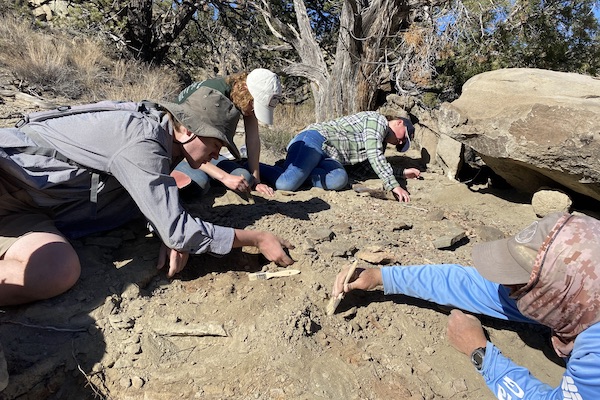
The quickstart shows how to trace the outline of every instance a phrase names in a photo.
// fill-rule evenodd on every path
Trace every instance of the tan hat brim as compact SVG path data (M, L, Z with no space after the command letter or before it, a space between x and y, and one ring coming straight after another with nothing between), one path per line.
M525 270L520 264L515 261L509 249L508 242L513 238L508 238L475 245L472 250L473 265L484 278L493 282L507 285L528 283L530 276L530 272Z

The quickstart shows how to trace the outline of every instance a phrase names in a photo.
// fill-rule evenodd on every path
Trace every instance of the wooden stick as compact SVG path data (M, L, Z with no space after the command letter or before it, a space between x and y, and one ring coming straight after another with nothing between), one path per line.
M326 308L326 315L333 315L341 301L344 297L345 293L342 291L338 296L331 298ZM344 288L348 283L354 273L358 262L358 259L354 261L354 262L349 269L346 275L344 282Z

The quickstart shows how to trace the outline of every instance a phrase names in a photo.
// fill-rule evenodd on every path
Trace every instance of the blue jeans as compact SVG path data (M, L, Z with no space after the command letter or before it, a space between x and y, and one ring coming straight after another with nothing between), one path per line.
M288 145L286 158L283 166L270 166L262 164L260 170L261 180L279 190L294 191L305 183L309 183L313 186L329 190L340 190L345 188L348 182L348 176L342 164L328 156L322 149L325 139L317 130L306 130L301 132L292 139Z
M210 188L211 182L213 179L204 172L198 169L195 169L190 166L186 160L182 160L174 169L187 174L192 180L201 190L200 194L206 194ZM254 178L250 172L241 166L237 162L229 160L223 156L221 154L217 160L211 160L210 162L216 165L226 172L232 175L243 176L247 182L251 185L253 184Z

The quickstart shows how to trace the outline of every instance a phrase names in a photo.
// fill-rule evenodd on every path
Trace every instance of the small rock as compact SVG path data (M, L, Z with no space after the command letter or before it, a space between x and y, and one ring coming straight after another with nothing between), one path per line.
M340 313L340 316L346 319L350 319L356 316L357 312L357 307L355 306L342 313Z
M142 388L145 382L142 378L135 376L131 378L131 386L134 388L138 389Z
M383 251L375 252L371 252L363 250L359 250L355 255L357 258L372 264L388 264L393 263L397 261L394 254L387 252Z
M464 379L457 379L452 381L452 386L456 391L458 393L462 392L466 392L468 389L466 382Z
M444 249L449 248L453 246L465 238L467 237L465 231L458 227L449 227L447 230L447 234L438 238L434 240L434 244L435 248L440 249Z
M135 320L131 318L127 317L124 317L120 315L110 315L108 319L111 326L115 329L128 329L132 328L135 324Z
M319 228L321 229L316 229L308 233L308 238L316 242L320 242L331 241L335 236L334 232L330 229L326 228Z
M92 366L92 371L95 373L101 372L104 368L102 364L100 363L95 363L93 367Z
M120 386L126 389L127 388L131 387L131 385L132 383L130 378L128 377L122 377L119 382Z
M137 298L140 296L140 289L138 285L133 283L131 284L127 284L123 291L121 297L129 300Z
M409 223L403 222L396 222L392 228L392 231L396 231L409 230L413 228L413 225Z
M326 243L320 246L318 250L319 253L325 256L332 257L348 257L352 255L357 250L353 243L345 241L343 242L339 242L335 241L337 242Z
M142 349L140 345L140 344L133 343L128 345L127 345L124 350L125 353L130 354L138 354L142 353Z
M352 226L349 224L345 224L347 223L343 224L337 224L332 227L332 230L337 233L342 234L350 234L352 231Z
M431 366L424 362L418 362L417 364L416 362L415 370L418 370L421 375L425 375L426 374L432 370Z
M104 303L102 307L102 311L101 312L104 317L108 317L111 315L117 314L119 311L121 303L121 299L120 296L116 295L111 295L106 298Z
M535 213L538 217L542 218L554 212L569 212L572 205L572 201L568 195L560 190L548 188L542 188L535 193L532 198L532 206Z
M119 357L115 362L112 368L117 369L125 368L130 367L133 365L132 360L128 359L125 357Z
M442 221L444 218L445 217L444 212L443 210L435 209L433 210L432 210L427 214L426 219L429 221Z
M473 228L473 231L482 242L485 242L497 240L505 238L505 234L500 230L494 227L487 226L483 225L480 225Z

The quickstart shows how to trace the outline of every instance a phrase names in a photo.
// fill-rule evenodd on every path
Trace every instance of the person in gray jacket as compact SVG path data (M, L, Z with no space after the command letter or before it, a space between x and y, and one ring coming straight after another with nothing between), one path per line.
M68 239L114 228L142 213L162 242L157 268L168 266L168 277L184 269L190 254L208 253L221 256L241 246L255 246L269 260L284 266L294 263L284 249L293 247L289 242L268 232L238 229L213 225L189 214L181 205L175 180L169 175L174 166L184 159L194 168L218 157L221 146L227 146L234 155L238 152L232 139L237 121L235 107L225 96L210 88L200 88L182 104L165 102L136 104L132 103L100 102L109 105L106 110L78 113L70 113L39 121L33 120L18 127L0 129L0 305L20 304L52 297L63 293L75 284L80 274L80 261Z

